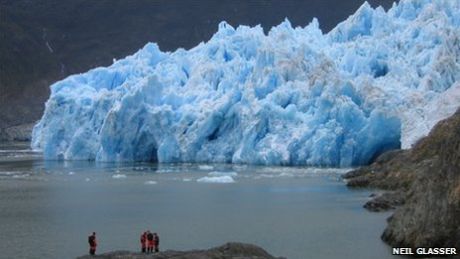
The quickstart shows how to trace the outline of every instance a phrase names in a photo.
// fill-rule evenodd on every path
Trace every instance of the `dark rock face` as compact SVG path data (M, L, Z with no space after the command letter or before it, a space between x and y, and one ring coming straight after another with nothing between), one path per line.
M352 187L367 187L378 188L386 190L390 190L407 189L413 181L414 173L416 165L411 163L407 163L410 159L410 151L406 150L394 150L385 153L378 157L374 163L369 166L362 167L356 170L348 172L344 177L347 181L347 186Z
M390 190L398 190L392 193L377 197L364 206L371 210L378 211L392 208L402 204L388 220L388 225L381 238L393 246L412 247L453 247L460 248L460 108L453 116L438 123L433 129L428 136L420 140L412 149L403 151L394 151L383 155L373 164L348 173L345 177L348 181L348 187L375 187ZM400 196L394 193L402 193Z
M83 256L78 259L102 258L107 259L118 259L122 258L129 259L145 259L149 258L154 259L168 259L172 258L177 259L273 259L277 258L269 254L261 248L255 245L239 243L228 243L221 246L207 250L177 251L173 251L169 250L164 252L149 254L135 253L127 251L119 251L107 253L96 256Z
M6 141L4 142L15 141L30 141L31 139L32 130L34 126L34 123L30 123L26 124L22 124L17 126L13 126L1 129L0 127L0 141Z
M363 207L371 211L377 212L391 210L403 204L404 204L405 198L405 193L401 191L389 191L391 192L386 192L380 195L375 196L372 200L368 201Z

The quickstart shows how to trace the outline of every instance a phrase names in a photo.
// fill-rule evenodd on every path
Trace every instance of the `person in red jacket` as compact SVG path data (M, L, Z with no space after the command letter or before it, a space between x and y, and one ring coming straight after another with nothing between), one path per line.
M160 240L158 235L156 234L158 233L155 233L153 234L154 238L154 244L155 252L159 252L159 242Z
M88 242L90 247L89 252L90 255L95 255L97 245L96 234L94 231L88 238Z
M154 242L154 238L153 234L149 231L147 233L147 242L148 240L147 252L153 252Z
M145 253L146 252L147 242L147 232L143 232L145 233L142 233L140 238L142 253Z

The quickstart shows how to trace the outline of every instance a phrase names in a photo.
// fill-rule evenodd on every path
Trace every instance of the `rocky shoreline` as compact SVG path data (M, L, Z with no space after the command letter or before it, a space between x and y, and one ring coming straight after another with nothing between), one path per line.
M453 116L440 122L433 128L428 136L420 140L409 150L390 151L380 156L373 164L351 171L344 176L350 188L372 187L385 190L384 194L376 195L363 206L372 211L382 211L395 209L394 213L388 220L388 225L382 235L382 240L395 247L454 247L460 250L460 108Z
M89 259L93 258L110 259L152 259L229 259L283 259L283 257L276 257L271 255L263 249L255 245L249 244L230 242L218 247L205 250L177 251L169 250L162 252L151 254L145 254L127 251L118 251L106 253L95 256L91 256L89 255L78 257L78 259Z

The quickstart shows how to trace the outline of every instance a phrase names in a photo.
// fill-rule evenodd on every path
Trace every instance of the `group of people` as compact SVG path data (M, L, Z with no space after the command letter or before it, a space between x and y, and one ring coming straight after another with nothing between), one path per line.
M159 252L159 241L160 241L159 237L157 233L152 233L149 231L145 231L147 232L142 233L140 239L141 245L141 249L142 253L153 253L153 251L158 252ZM97 232L93 232L88 238L89 247L89 254L91 255L95 255L97 246L96 233Z
M159 237L157 233L152 233L149 231L145 231L147 232L142 233L140 239L141 245L141 249L142 253L152 253L153 251L158 252L159 252Z

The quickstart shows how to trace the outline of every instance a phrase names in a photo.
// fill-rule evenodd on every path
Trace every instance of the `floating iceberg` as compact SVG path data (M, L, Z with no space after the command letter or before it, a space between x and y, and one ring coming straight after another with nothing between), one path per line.
M214 162L280 165L350 166L368 163L379 154L387 150L402 147L407 148L427 133L436 122L452 114L460 104L460 1L402 0L386 12L382 7L374 9L365 3L351 16L326 35L321 31L316 18L305 28L293 28L287 20L265 34L260 26L234 28L223 21L211 40L189 50L179 49L174 52L161 52L156 44L150 43L133 55L114 62L112 66L96 68L83 74L71 76L52 85L44 116L34 128L32 148L43 150L45 159L115 161Z
M208 176L204 177L197 179L197 182L204 183L233 183L236 181L230 176Z
M213 166L209 165L200 165L198 166L199 170L213 170L214 168Z
M226 172L214 171L207 174L210 176L216 177L223 176L227 176L236 177L238 174L235 172Z

